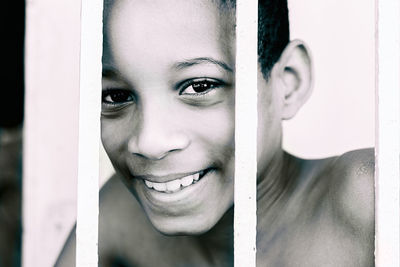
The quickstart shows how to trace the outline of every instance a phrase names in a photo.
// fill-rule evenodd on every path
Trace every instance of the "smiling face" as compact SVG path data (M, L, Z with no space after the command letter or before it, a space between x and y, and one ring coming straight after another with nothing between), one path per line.
M109 7L105 27L105 42L103 60L102 138L104 146L114 166L122 175L124 182L141 204L152 223L160 231L166 234L200 234L212 228L233 204L234 128L234 49L231 45L234 41L234 24L230 12L220 12L217 6L210 1L186 0L160 1L142 1L120 0Z
M234 179L234 153L235 89L234 82L235 50L235 9L218 6L219 0L155 0L149 1L129 0L109 1L105 6L103 65L102 138L103 144L116 170L120 173L124 183L139 201L155 228L166 234L201 234L211 229L233 205ZM281 120L293 116L306 98L309 78L308 56L301 43L292 42L285 50L280 59L271 70L267 81L259 68L258 78L258 190L264 198L271 194L269 185L278 184L271 180L281 178L276 176L268 177L269 169L273 169L281 153ZM267 186L265 195L261 189L263 184Z

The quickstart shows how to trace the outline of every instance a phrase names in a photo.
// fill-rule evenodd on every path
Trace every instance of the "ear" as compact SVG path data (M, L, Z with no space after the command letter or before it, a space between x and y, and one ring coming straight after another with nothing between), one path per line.
M287 120L293 117L309 97L312 91L313 79L313 74L312 63L309 51L305 43L299 40L295 40L290 42L283 52L277 64L275 64L273 72L271 74L275 76L274 78L278 80L280 84L280 88L283 89L283 100L282 119Z

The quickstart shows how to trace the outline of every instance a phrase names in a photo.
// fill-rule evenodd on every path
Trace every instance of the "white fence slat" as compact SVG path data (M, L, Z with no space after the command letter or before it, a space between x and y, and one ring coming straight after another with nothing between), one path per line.
M236 68L235 133L235 199L234 222L234 265L238 267L245 266L251 267L256 265L256 186L257 164L257 65L258 61L257 50L258 1L252 0L238 0L237 5L236 18L237 22L236 35L237 46L236 49Z
M101 77L102 65L101 61L102 51L102 18L103 0L82 0L81 13L81 42L80 65L80 93L79 128L79 152L78 175L78 207L77 211L76 248L76 266L80 267L98 266L98 235L99 191L99 155L101 96Z

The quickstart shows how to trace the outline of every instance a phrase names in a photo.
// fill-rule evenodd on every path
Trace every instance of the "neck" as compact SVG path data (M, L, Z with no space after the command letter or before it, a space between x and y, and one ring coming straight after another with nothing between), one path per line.
M207 256L209 260L212 265L219 266L225 266L228 262L232 261L233 265L233 220L234 210L233 205L223 216L215 226L211 230L204 234L198 237L199 242L200 246Z
M274 220L279 214L280 209L288 199L299 171L299 160L280 149L271 159L268 165L265 169L258 171L257 192L257 235L267 230L264 226L268 227L268 223ZM233 260L233 221L234 209L232 206L224 215L218 223L209 231L198 238L200 245L207 254L212 262L216 263L216 259L225 254L228 259Z
M294 184L300 170L299 160L280 149L272 158L267 166L264 170L259 170L257 189L257 219L258 227L257 225L258 232L263 232L265 227L268 227L281 213L282 206L284 206L293 190Z

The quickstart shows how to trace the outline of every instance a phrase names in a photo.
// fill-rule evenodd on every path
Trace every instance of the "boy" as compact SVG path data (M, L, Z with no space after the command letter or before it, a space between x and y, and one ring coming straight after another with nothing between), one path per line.
M234 140L235 5L234 1L192 0L155 1L122 0L105 2L104 24L102 131L103 144L118 174L102 188L100 210L99 259L101 266L231 266L233 261L233 193ZM309 96L312 83L311 63L307 47L300 41L289 42L289 34L286 1L272 0L259 2L259 52L258 95L259 102L257 212L257 266L373 266L374 204L373 171L373 150L349 152L340 157L317 160L302 160L286 153L281 148L281 121L292 118ZM72 234L58 262L58 266L72 266L74 261L74 238Z

